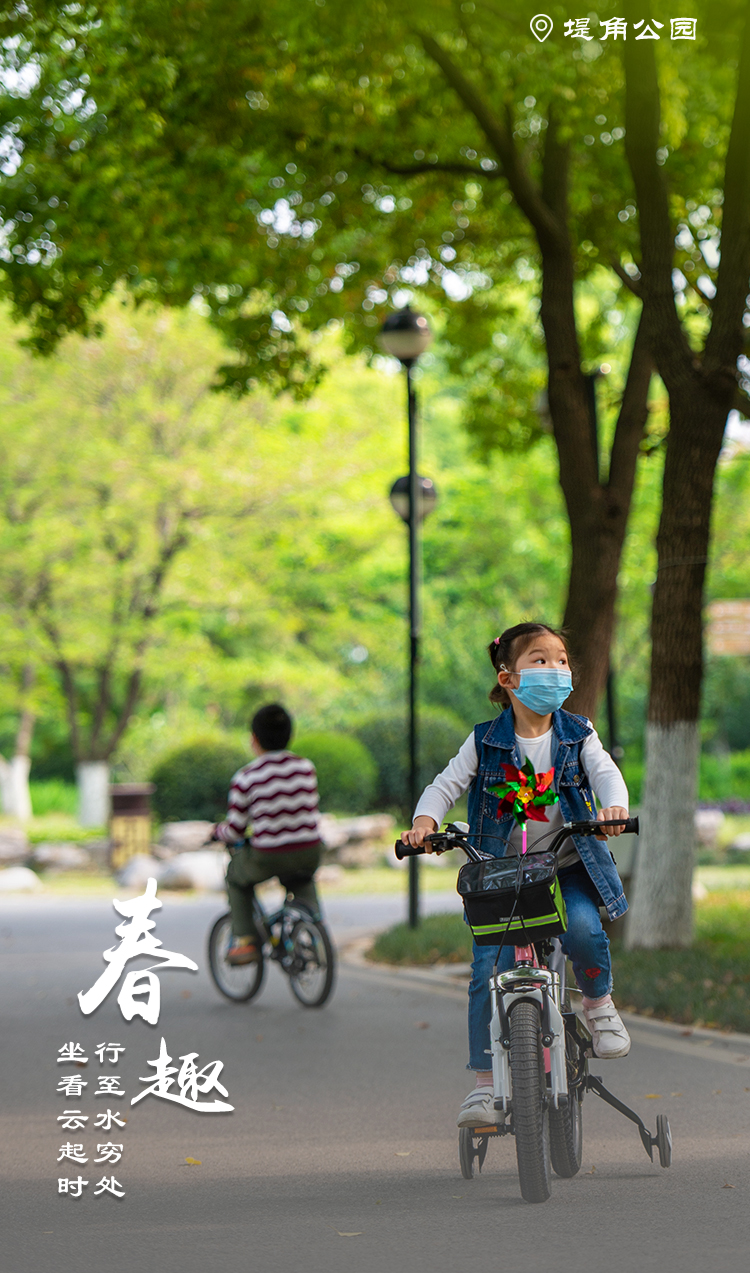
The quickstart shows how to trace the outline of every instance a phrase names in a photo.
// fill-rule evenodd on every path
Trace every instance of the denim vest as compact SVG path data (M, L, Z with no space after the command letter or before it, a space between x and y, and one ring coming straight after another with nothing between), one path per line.
M472 837L482 835L482 839L472 840L476 847L497 857L505 856L514 823L512 813L497 818L498 799L486 790L504 779L502 765L510 763L520 767L524 761L516 744L513 710L507 709L494 720L477 725L474 734L479 770L469 790L468 813ZM554 768L553 788L558 794L563 821L582 820L597 817L594 794L581 761L581 747L593 729L586 718L558 709L552 716L552 752ZM572 835L573 840L582 862L601 898L611 921L626 913L628 905L613 857L605 842L589 837Z

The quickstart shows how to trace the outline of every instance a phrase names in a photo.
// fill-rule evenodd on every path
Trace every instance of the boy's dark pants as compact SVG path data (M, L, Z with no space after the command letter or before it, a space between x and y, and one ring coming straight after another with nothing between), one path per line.
M302 849L263 851L250 846L237 850L231 858L226 875L226 883L232 918L232 931L237 936L250 936L258 940L259 936L253 916L254 886L276 876L284 888L299 901L305 903L315 914L319 914L319 904L313 877L319 865L323 844Z

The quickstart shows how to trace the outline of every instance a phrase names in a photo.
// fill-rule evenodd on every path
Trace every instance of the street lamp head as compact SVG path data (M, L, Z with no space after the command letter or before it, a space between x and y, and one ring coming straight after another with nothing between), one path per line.
M408 305L401 310L390 314L383 324L379 338L379 343L386 353L397 358L407 366L416 361L425 350L432 339L432 335L426 317L416 313Z
M408 476L404 476L395 481L390 491L389 496L392 507L407 525L410 520L410 480ZM418 520L420 524L435 508L437 500L437 492L434 484L430 478L418 477Z

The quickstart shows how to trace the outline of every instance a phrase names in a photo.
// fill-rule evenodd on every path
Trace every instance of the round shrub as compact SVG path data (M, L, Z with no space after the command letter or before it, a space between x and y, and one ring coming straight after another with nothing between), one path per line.
M380 810L395 812L406 818L411 816L409 800L408 723L402 712L394 711L369 718L357 731L357 735L373 756L377 767L377 782L373 805ZM418 794L438 774L458 751L468 732L459 719L451 713L435 708L422 708L418 720L418 755L419 759Z
M344 812L363 813L370 808L375 790L377 772L376 765L366 746L355 737L341 733L320 731L306 734L292 740L291 749L296 753L311 759L317 771L321 810L325 812Z
M252 758L238 745L213 739L201 739L179 748L166 755L155 767L150 777L156 788L151 802L160 821L204 820L216 822L226 815L228 791L233 774Z

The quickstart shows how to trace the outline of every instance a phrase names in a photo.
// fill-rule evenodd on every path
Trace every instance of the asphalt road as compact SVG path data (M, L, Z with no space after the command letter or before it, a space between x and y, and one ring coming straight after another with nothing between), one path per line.
M574 1180L556 1180L551 1201L532 1208L519 1198L512 1140L492 1141L482 1177L466 1183L458 1171L455 1113L466 1090L464 993L362 968L343 966L333 1001L318 1013L299 1007L274 968L257 1003L235 1007L217 996L205 968L204 935L221 902L166 899L155 930L166 947L194 957L201 972L164 971L160 1025L123 1021L113 996L91 1018L81 1016L75 996L103 971L102 951L114 943L115 915L109 903L11 899L0 901L2 1096L0 1273L126 1273L282 1270L286 1273L447 1273L456 1269L617 1273L725 1272L747 1268L750 1200L750 1059L737 1042L706 1044L666 1026L638 1025L630 1057L593 1068L654 1127L657 1112L668 1112L674 1133L675 1161L669 1172L649 1163L633 1126L590 1094L584 1105L584 1166ZM200 1115L150 1096L131 1109L163 1034L172 1058L198 1051L200 1065L220 1058L234 1114ZM110 1103L129 1120L121 1133L61 1132L56 1118L67 1107L95 1115L111 1102L91 1096L100 1069L92 1050L104 1041L126 1045L119 1066L101 1071L120 1074L128 1097ZM399 899L332 901L328 913L340 939L399 916ZM91 1060L79 1073L90 1082L88 1093L72 1104L55 1090L68 1067L56 1064L57 1050L68 1040L80 1041ZM63 1141L82 1142L90 1152L99 1138L125 1143L123 1159L115 1166L56 1162ZM91 1181L80 1199L57 1194L57 1176L79 1176ZM126 1196L92 1196L102 1173L115 1176Z

